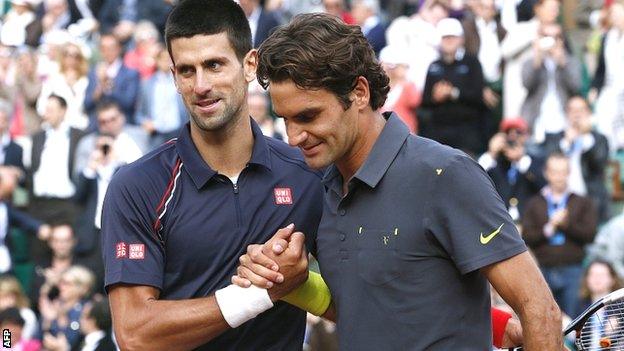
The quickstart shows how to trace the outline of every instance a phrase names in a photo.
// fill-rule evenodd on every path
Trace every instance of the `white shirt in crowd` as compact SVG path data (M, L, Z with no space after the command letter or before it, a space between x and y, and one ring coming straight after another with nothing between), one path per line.
M70 178L69 170L70 126L64 121L57 130L47 126L45 128L46 138L41 156L40 166L33 176L33 191L35 196L40 197L50 197L67 199L73 196L75 192L75 187Z
M537 142L541 142L545 139L545 134L555 134L563 131L566 125L566 119L563 104L558 95L556 85L556 77L555 77L557 65L551 58L548 57L544 59L544 63L548 77L548 84L546 93L541 103L539 116L536 120L534 128L534 137Z
M84 345L81 349L80 351L95 351L98 345L98 344L105 336L106 335L104 331L99 330L99 331L92 332L86 335L84 339Z
M572 143L568 142L565 138L560 141L560 150L570 158L570 173L568 179L568 187L570 191L581 196L587 196L587 187L582 173L581 158L582 154L592 148L595 143L595 137L589 133L579 137Z
M484 77L487 82L493 82L498 81L501 77L500 66L502 59L502 53L497 31L497 25L495 21L491 21L487 23L481 18L476 18L476 24L480 40L480 46L478 54L478 58L481 63Z

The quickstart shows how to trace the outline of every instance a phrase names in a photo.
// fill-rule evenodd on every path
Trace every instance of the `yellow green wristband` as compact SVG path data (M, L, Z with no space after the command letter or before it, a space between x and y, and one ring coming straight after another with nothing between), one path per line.
M320 274L310 271L307 281L299 287L282 298L282 300L311 313L317 316L323 315L330 305L331 299L330 291Z

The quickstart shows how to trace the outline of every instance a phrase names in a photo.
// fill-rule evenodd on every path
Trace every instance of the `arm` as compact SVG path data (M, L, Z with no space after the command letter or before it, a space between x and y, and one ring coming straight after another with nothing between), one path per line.
M568 57L564 66L558 66L557 70L558 74L557 76L559 83L570 95L575 94L579 92L581 88L582 79L581 74L581 67L578 59L570 54L567 53Z
M542 66L538 67L535 67L533 58L529 58L523 63L522 68L522 81L523 85L526 89L530 91L536 89L539 84L540 80L540 76L542 68Z
M592 242L596 233L598 217L596 209L591 200L587 198L578 198L580 207L579 211L575 213L571 213L568 211L569 215L564 225L560 226L561 231L563 231L567 237L579 243L584 244Z
M159 290L149 286L135 286L120 284L112 287L109 292L114 329L116 338L122 350L144 350L148 349L187 350L195 348L209 341L230 328L221 313L214 295L204 298L173 301L159 300Z
M561 329L561 313L553 297L536 264L527 251L511 258L492 264L480 269L501 296L514 310L519 315L522 326L524 343L524 349L528 351L535 350L559 350L563 349Z
M140 90L140 80L139 73L134 70L126 70L127 77L123 81L123 86L114 86L111 92L111 96L114 100L118 102L123 111L131 110L133 111L138 98ZM132 118L134 116L128 116L128 119Z
M605 44L606 34L602 37L597 67L595 73L594 78L591 83L591 88L596 89L598 92L603 87L605 79L606 68L605 55Z
M469 61L470 71L468 77L469 80L464 88L459 88L459 93L458 100L470 106L479 107L483 106L483 89L485 85L483 75L482 68L478 60L474 59Z
M548 240L544 235L544 227L546 224L547 220L545 221L538 208L540 198L534 197L527 204L524 215L522 219L522 236L528 246L535 246L546 242Z

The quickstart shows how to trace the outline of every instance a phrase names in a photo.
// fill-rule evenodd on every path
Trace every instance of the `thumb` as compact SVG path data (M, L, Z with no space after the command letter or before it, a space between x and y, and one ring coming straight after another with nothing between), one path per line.
M289 240L293 232L295 226L293 222L287 226L283 228L279 229L273 237L275 239L280 239Z

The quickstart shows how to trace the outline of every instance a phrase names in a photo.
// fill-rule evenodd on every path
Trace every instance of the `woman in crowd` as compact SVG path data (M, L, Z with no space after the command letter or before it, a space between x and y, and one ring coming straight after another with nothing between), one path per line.
M30 308L30 303L17 279L15 277L8 275L0 276L0 311L10 308L17 308L21 317L25 322L22 329L22 337L25 339L32 339L36 334L38 323L35 313Z

